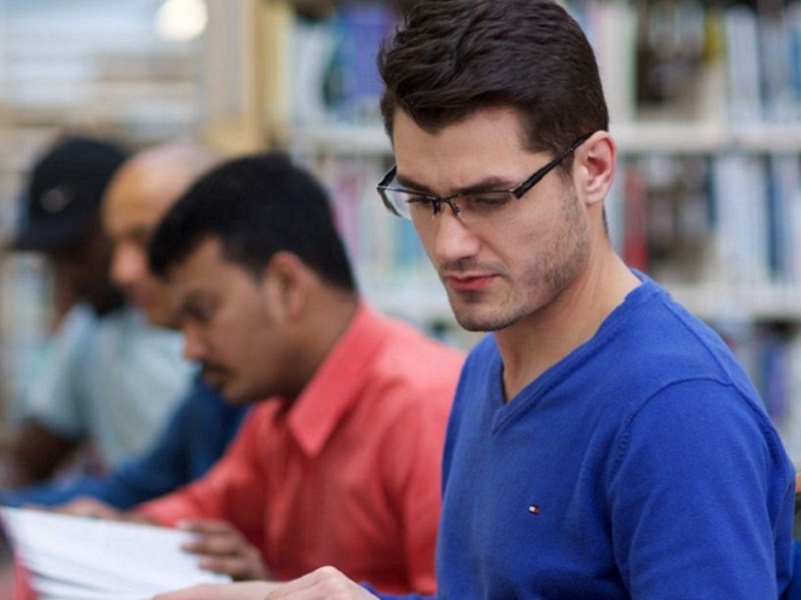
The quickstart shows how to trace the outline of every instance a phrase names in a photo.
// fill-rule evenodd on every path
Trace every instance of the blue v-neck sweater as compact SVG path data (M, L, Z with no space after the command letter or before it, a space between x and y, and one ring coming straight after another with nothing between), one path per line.
M655 282L639 274L643 283L607 318L593 338L536 379L507 404L503 395L501 358L493 336L488 336L473 349L465 365L449 424L443 466L443 506L437 553L439 599L658 599L697 598L747 600L778 598L791 574L794 470L752 384L720 338L710 329L675 303Z

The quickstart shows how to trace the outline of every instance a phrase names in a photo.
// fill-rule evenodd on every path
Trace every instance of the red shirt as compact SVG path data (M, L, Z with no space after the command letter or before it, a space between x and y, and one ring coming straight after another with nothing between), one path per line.
M21 565L19 561L15 561L14 568L14 574L13 595L10 597L14 600L36 600L37 596L34 592L30 582L30 577L25 568ZM0 600L10 600L6 597L0 596Z
M277 580L293 579L324 565L333 565L355 581L367 581L385 593L435 593L434 550L440 507L440 473L445 427L463 358L460 352L427 338L407 324L379 316L364 305L291 409L275 398L253 408L229 450L204 478L171 494L142 505L141 510L168 526L186 518L224 519L237 526L250 542L261 549L266 563Z

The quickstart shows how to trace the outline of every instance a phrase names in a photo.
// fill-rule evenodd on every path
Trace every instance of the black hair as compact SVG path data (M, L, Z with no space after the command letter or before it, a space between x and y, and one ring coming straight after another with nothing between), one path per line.
M267 153L231 160L210 171L196 182L167 213L156 230L149 248L150 267L156 275L166 276L170 268L182 262L204 241L211 238L219 240L225 257L249 271L256 278L260 280L274 253L286 250L297 256L323 280L336 287L353 291L356 287L350 264L341 238L337 231L328 196L321 185L307 172L297 167L283 154Z
M591 46L576 21L556 2L549 0L425 0L416 4L408 14L404 25L382 48L378 56L379 70L386 85L380 105L385 127L391 138L395 111L401 109L425 130L434 131L460 121L484 107L512 107L521 115L528 150L549 151L555 156L583 135L608 128L608 113L597 66ZM568 159L561 167L568 170L571 163Z

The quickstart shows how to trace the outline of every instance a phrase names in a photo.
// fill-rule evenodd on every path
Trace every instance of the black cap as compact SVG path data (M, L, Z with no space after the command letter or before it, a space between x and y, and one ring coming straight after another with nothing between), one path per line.
M69 246L79 238L99 212L103 194L114 172L128 156L124 149L108 141L83 137L69 137L59 142L36 162L22 200L23 204L19 230L12 244L13 249L50 252Z

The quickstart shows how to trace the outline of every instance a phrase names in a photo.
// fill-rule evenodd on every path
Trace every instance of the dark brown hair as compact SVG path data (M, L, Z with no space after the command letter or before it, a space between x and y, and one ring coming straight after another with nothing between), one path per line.
M528 149L557 154L583 134L608 129L608 114L597 65L591 46L576 21L558 3L548 0L426 0L416 4L407 16L405 23L380 51L378 61L385 88L381 101L381 110L387 132L392 137L393 119L396 109L404 110L421 128L432 132L461 120L480 109L491 107L511 107L521 114Z

